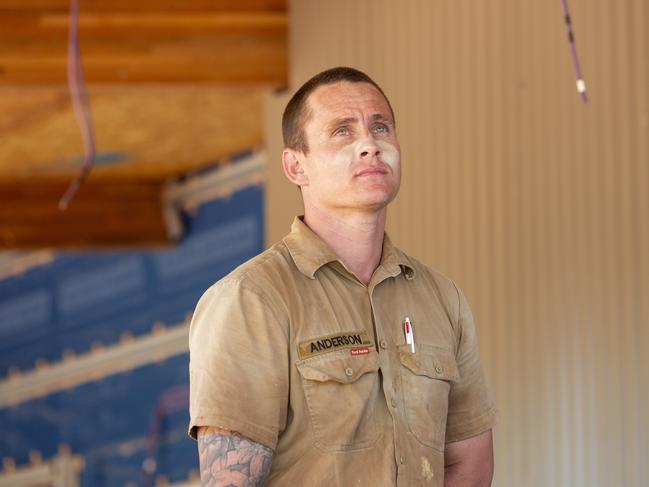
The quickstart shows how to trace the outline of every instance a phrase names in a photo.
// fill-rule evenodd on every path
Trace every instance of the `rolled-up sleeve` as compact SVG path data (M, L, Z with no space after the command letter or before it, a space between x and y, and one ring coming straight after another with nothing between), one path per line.
M468 302L462 292L456 286L458 298L457 326L458 344L456 358L460 375L459 381L453 383L449 395L449 402L446 433L446 444L475 436L493 427L496 420L496 407L486 383L480 360L477 338L474 321Z
M190 414L189 435L196 439L196 429L200 426L214 426L234 431L272 449L276 448L278 436L286 425L289 382L287 320L282 318L282 308L270 302L269 297L248 280L226 278L208 289L199 301L192 319L189 336L190 360Z

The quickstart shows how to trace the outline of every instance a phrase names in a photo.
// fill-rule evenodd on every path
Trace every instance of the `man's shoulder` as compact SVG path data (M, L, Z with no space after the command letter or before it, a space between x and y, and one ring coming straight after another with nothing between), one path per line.
M408 254L401 249L395 248L402 261L414 270L414 276L427 285L432 286L438 291L447 303L457 303L460 291L455 281L437 269L432 267L416 258Z
M395 247L395 251L401 260L410 267L417 273L439 282L441 284L454 286L453 280L437 269L423 262L417 258L407 253L399 248Z
M197 303L193 314L190 337L201 336L199 330L212 330L217 324L227 320L229 324L240 323L250 320L271 323L264 319L273 315L274 321L283 327L288 310L287 301L283 296L282 282L290 275L290 257L279 243L238 266L228 274L214 283L202 294Z
M209 290L213 292L219 289L230 288L235 287L239 288L243 287L264 288L275 285L284 280L295 271L295 266L293 263L292 258L286 246L283 241L279 241L264 251L241 264L211 286Z

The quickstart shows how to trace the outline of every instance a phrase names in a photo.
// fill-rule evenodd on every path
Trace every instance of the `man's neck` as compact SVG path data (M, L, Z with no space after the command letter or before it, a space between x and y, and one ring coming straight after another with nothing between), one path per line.
M351 213L343 215L339 215L321 211L316 208L305 208L304 222L315 233L332 249L345 265L351 271L365 284L369 283L374 272L380 263L386 218L386 207L374 213Z

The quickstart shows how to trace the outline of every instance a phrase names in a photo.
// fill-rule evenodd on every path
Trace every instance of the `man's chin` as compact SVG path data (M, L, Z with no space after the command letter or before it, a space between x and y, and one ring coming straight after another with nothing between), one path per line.
M386 207L396 196L396 192L372 192L374 193L369 193L363 198L359 201L359 205L366 208L370 210L379 210Z

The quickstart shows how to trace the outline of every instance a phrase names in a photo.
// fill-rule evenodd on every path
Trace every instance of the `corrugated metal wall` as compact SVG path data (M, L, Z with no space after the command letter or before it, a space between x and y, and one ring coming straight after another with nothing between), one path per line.
M649 152L649 4L644 0L618 2L574 0L571 4L577 41L592 103L584 107L577 95L560 1L502 0L479 2L440 0L329 0L295 0L291 2L291 83L294 88L320 69L345 63L367 71L383 86L396 108L398 132L403 150L404 186L390 213L388 231L403 248L456 279L467 293L477 316L484 364L501 412L496 431L496 486L649 486ZM272 204L273 193L291 190L278 169L279 156L270 153L269 194L271 211L288 211ZM275 237L285 232L288 222L279 227L269 218L269 233Z

